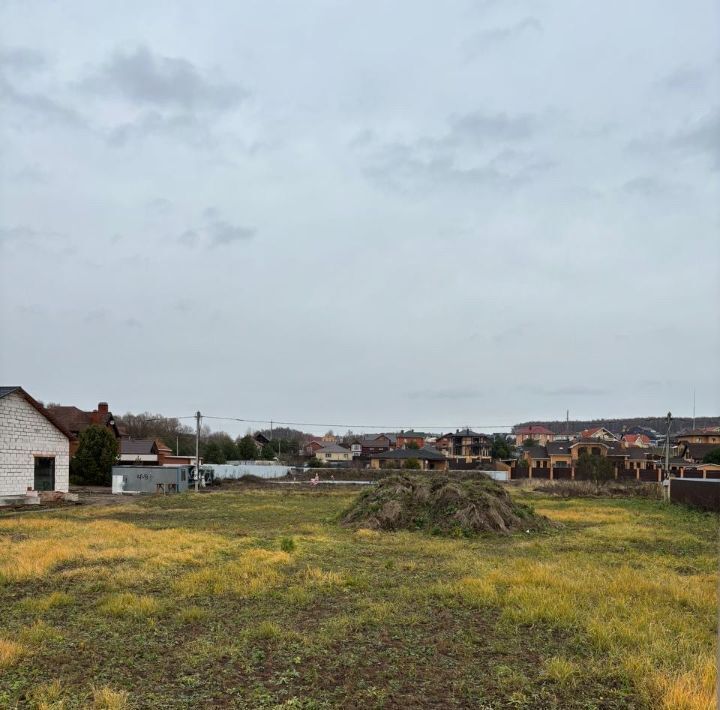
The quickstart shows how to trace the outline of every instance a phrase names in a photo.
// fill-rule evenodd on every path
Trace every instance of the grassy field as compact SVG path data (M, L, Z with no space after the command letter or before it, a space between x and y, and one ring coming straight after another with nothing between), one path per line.
M680 708L704 710L714 707L717 606L718 520L713 516L642 500L560 500L529 493L516 494L562 525L540 534L450 539L411 533L352 532L336 525L337 515L356 495L348 491L249 489L234 492L147 498L114 506L86 506L49 512L0 517L0 708L300 708Z

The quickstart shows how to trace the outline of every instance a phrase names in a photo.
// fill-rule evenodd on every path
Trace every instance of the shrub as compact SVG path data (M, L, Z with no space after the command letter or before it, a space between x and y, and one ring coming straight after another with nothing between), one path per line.
M98 425L92 425L80 434L78 449L71 462L71 475L74 481L90 485L110 485L111 479L111 470L118 457L119 448L118 443L113 434L106 427Z
M296 549L296 545L294 539L290 537L282 537L280 544L281 550L284 552L291 553Z
M405 461L404 466L405 469L416 470L421 470L421 464L417 458L410 458Z

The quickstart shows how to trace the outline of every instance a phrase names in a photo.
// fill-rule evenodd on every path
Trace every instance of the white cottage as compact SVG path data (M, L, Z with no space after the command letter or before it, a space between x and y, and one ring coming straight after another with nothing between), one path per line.
M0 387L0 495L23 495L28 489L68 491L69 479L70 439L72 435L53 419L45 408L20 387Z

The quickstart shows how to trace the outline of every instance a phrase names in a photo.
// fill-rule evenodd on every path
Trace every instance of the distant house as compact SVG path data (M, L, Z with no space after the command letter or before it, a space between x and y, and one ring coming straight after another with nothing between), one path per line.
M422 433L413 431L402 431L396 435L396 448L400 449L409 447L414 448L414 447L419 448L424 447L426 435Z
M322 462L328 464L347 463L352 459L352 454L350 450L337 444L329 443L315 451L315 457Z
M118 460L120 465L154 465L163 466L192 465L195 461L195 456L180 456L173 454L171 449L160 440L149 438L140 439L122 438L120 442L119 456Z
M303 453L308 456L314 456L318 450L323 447L323 443L318 439L312 439L303 446Z
M99 402L96 410L88 411L82 410L74 406L51 405L47 407L54 420L58 422L71 433L70 453L73 457L79 445L79 436L90 426L94 424L107 427L118 440L126 436L126 432L109 410L108 402Z
M521 446L526 439L531 439L538 445L544 446L549 442L554 441L556 434L549 429L540 425L526 425L528 426L516 427L513 432L517 446Z
M28 489L68 491L69 476L70 444L73 434L44 407L19 386L0 387L0 495L23 495Z
M372 455L370 461L370 467L374 469L387 468L403 468L406 463L410 458L418 461L422 470L448 470L449 466L448 459L441 453L435 449L425 447L420 449L398 449Z
M600 456L607 457L612 447L610 443L601 439L589 437L583 437L570 444L569 448L574 462L581 456L585 454L593 456Z
M571 442L565 441L554 441L548 443L546 447L549 463L551 467L566 467L572 465L572 453L570 449Z
M391 440L387 435L383 434L373 435L362 436L354 440L352 446L359 447L360 455L365 456L369 456L376 453L381 453L390 450L391 446ZM355 447L353 451L357 450Z
M689 443L682 442L678 446L680 457L685 461L692 463L702 463L705 456L711 452L720 449L720 443Z
M450 455L454 457L460 457L472 460L485 459L489 461L491 458L492 440L487 435L470 430L466 428L447 435L450 440Z
M450 456L452 451L453 435L452 433L438 435L433 445L433 447L445 455Z
M716 427L709 427L707 428L694 430L674 436L674 441L679 444L715 444L720 447L720 428Z
M620 440L627 446L635 446L645 448L649 448L651 445L651 441L648 435L642 434L624 434Z
M609 442L617 441L618 437L604 427L596 427L583 430L579 435L579 439L591 439Z

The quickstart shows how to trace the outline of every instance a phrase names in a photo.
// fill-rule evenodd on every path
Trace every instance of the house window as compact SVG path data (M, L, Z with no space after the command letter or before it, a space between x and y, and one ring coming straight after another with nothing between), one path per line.
M601 455L601 451L599 447L593 447L592 450L592 455L596 456L600 456Z
M55 457L35 457L34 464L34 489L38 491L50 491L55 490Z

